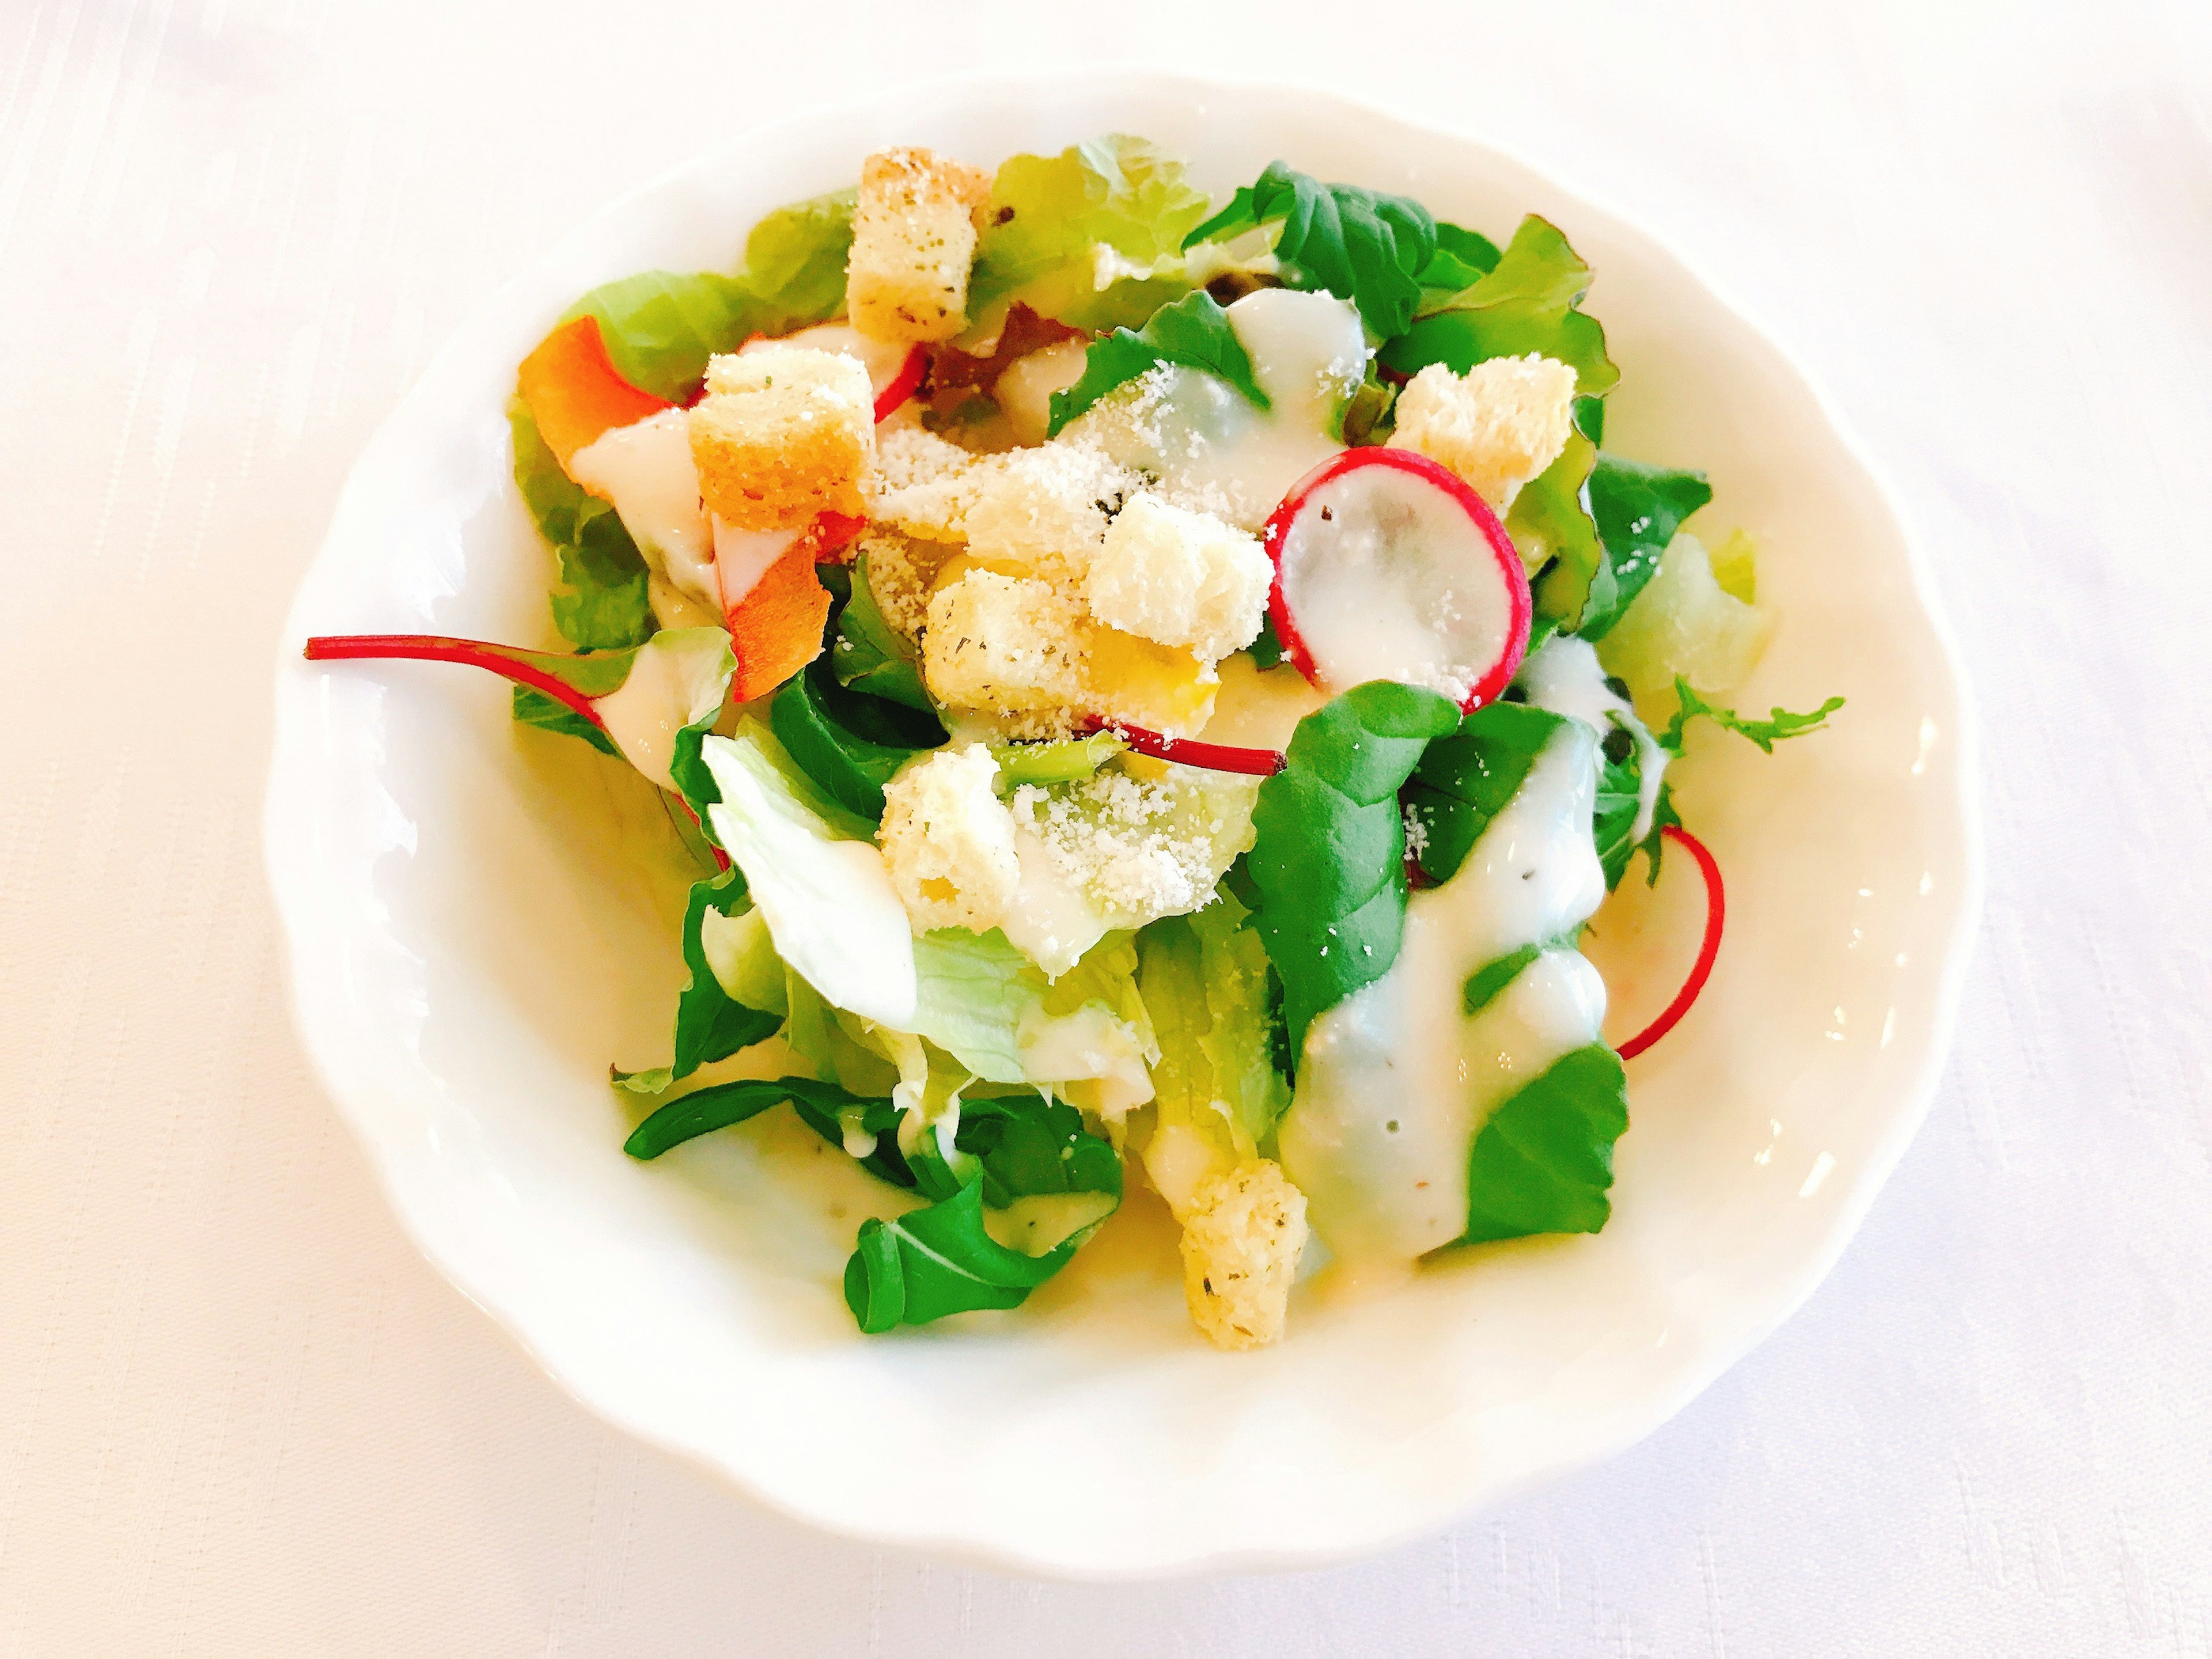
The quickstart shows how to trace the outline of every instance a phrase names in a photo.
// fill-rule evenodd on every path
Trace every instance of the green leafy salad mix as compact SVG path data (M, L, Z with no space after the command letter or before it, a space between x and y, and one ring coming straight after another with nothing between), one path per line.
M1566 230L1537 217L1472 229L1407 198L1314 179L1279 160L1218 204L1152 143L1114 135L982 171L919 149L867 156L854 187L769 214L732 271L639 274L583 295L522 367L511 415L516 484L551 550L550 621L567 652L441 640L318 640L314 656L443 656L507 675L518 723L584 743L657 786L697 871L672 950L685 973L665 1045L619 1057L611 1076L630 1158L647 1164L768 1114L791 1112L880 1199L854 1237L842 1289L858 1328L871 1334L1022 1304L1135 1198L1172 1218L1194 1323L1228 1349L1279 1340L1301 1279L1335 1261L1461 1260L1473 1244L1605 1226L1633 1057L1692 1002L1720 942L1717 875L1697 972L1664 1023L1609 1044L1604 987L1580 941L1638 858L1686 883L1713 866L1674 809L1673 775L1699 724L1762 748L1818 730L1842 701L1761 716L1728 706L1774 635L1751 537L1686 529L1714 500L1704 473L1604 449L1605 404L1621 380Z

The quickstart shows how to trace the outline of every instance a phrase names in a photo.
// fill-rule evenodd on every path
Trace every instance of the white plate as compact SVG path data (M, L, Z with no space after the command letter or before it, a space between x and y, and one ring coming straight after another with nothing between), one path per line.
M597 1412L820 1528L1022 1570L1089 1578L1328 1563L1431 1529L1501 1492L1628 1445L1675 1411L1798 1305L1833 1261L1923 1114L1949 1031L1980 886L1969 712L1923 564L1862 454L1784 355L1653 239L1495 150L1322 96L1150 76L935 87L751 134L622 200L507 288L451 343L360 459L289 618L277 672L278 731L264 830L301 1029L325 1083L369 1150L400 1216L433 1261ZM763 211L848 183L869 149L921 142L982 165L1107 131L1139 131L1187 155L1218 195L1279 156L1320 175L1417 195L1439 214L1503 237L1528 210L1559 223L1599 274L1592 304L1623 371L1607 436L1629 455L1708 468L1718 495L1701 524L1749 526L1763 538L1762 589L1787 620L1744 704L1850 697L1830 732L1765 757L1732 739L1695 755L1680 799L1729 875L1730 927L1716 976L1690 1022L1632 1068L1632 1117L1605 1233L1477 1249L1383 1296L1298 1301L1288 1342L1255 1356L1213 1352L1188 1327L1162 1212L1138 1201L1025 1310L888 1339L857 1335L838 1288L866 1183L779 1113L641 1166L619 1151L629 1120L604 1073L665 1057L684 876L649 787L574 743L512 726L503 684L438 665L306 665L310 632L422 630L544 643L548 562L510 483L504 411L518 361L580 291L635 270L728 267ZM1651 962L1649 982L1617 985L1624 1015L1658 1000L1693 930L1688 880L1662 884L1647 947L1617 918L1607 946Z

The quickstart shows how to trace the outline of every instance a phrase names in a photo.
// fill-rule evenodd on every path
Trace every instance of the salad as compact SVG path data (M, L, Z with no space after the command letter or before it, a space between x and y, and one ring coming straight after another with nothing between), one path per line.
M1720 871L1674 810L1674 773L1698 722L1771 749L1841 707L1747 717L1725 705L1775 633L1744 531L1709 541L1683 526L1712 495L1703 474L1602 449L1606 400L1620 376L1584 300L1592 276L1558 227L1526 216L1502 243L1394 197L1272 166L1218 206L1153 144L1118 135L981 171L918 148L867 156L855 188L783 208L750 229L737 272L643 273L586 294L520 364L511 414L516 483L553 554L550 616L567 651L420 635L318 637L309 657L447 659L505 676L517 721L594 748L659 790L697 866L677 949L688 971L665 1054L623 1056L611 1074L636 1160L784 1109L911 1205L859 1225L843 1293L866 1333L1021 1304L1143 1185L1173 1212L1196 1328L1226 1349L1279 1340L1299 1279L1326 1266L1401 1267L1487 1241L1605 1226L1632 1059L1687 1012L1713 963L1723 914ZM1668 842L1686 849L1709 902L1696 968L1662 1015L1616 1050L1600 1036L1607 990L1578 942L1638 856L1656 883Z

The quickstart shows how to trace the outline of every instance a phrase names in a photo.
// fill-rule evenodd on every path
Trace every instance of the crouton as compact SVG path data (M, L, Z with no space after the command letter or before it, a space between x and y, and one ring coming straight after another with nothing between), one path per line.
M940 749L908 765L886 785L879 842L894 884L916 933L959 927L980 934L1000 924L1020 881L1012 815L994 793L999 766L986 746L972 742L958 749Z
M992 181L982 173L920 148L902 148L871 155L862 164L848 272L848 303L852 325L863 335L890 341L933 342L950 339L966 328L966 296L981 211L988 201Z
M1461 477L1498 512L1506 511L1522 486L1539 475L1562 453L1570 435L1576 376L1571 366L1533 354L1525 357L1489 359L1457 378L1440 364L1430 364L1413 377L1397 399L1395 442L1435 459Z
M1086 592L1091 609L1100 622L1164 645L1187 647L1210 664L1249 644L1258 636L1273 574L1272 562L1257 538L1207 514L1170 505L1152 494L1141 493L1129 498L1107 532L1086 576Z
M988 473L967 451L925 428L915 427L879 432L872 518L891 525L910 536L939 542L956 542L965 538L965 519Z
M917 641L927 623L928 600L941 572L959 550L956 545L906 536L896 530L878 526L866 531L855 545L855 557L879 614L891 629L909 641Z
M875 451L872 386L860 362L840 353L783 347L713 357L706 372L707 394L688 414L689 430L702 497L710 511L734 528L752 531L802 529L824 511L854 518L864 515Z
M1082 576L1106 533L1111 516L1137 488L1138 478L1093 445L1057 442L1006 453L979 465L980 485L965 516L963 529L972 553L983 560L1024 570L1079 592Z
M1047 582L974 568L932 594L922 645L924 678L932 693L945 704L989 713L1017 714L1072 710L1081 702L1085 688L1084 659L1090 627L1079 607Z
M1285 1324L1288 1300L1308 1232L1305 1197L1272 1161L1253 1158L1231 1170L1206 1176L1199 1184L1181 1238L1187 1300L1194 1324L1217 1346L1235 1351L1265 1346L1280 1339Z

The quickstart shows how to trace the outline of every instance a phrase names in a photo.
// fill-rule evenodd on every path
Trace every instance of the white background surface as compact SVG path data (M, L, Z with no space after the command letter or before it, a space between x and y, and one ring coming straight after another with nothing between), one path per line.
M2204 482L2212 436L2212 20L2203 7L1983 9L1919 0L1808 7L1400 7L1372 14L1279 3L1260 22L1188 3L1045 8L629 5L8 0L0 9L0 575L12 712L0 744L0 1652L256 1654L2161 1654L2212 1651L2212 560ZM1932 544L1984 714L1991 899L1953 1065L1927 1126L1830 1282L1783 1332L1639 1449L1377 1562L1324 1574L1152 1587L1065 1588L959 1571L801 1532L587 1419L411 1252L288 1031L257 839L272 638L353 455L457 319L588 210L737 126L915 76L1067 64L1106 52L1165 67L1319 82L1497 140L1656 228L1778 333L1839 397ZM762 1433L821 1432L800 1411Z

